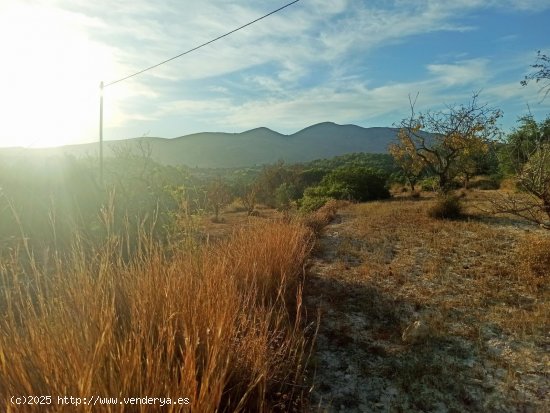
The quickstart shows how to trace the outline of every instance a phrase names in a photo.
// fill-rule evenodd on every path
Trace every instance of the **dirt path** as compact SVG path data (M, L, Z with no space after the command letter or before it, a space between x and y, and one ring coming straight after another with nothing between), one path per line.
M320 308L321 320L313 362L315 369L315 384L312 394L312 405L324 412L462 412L466 411L493 412L541 412L548 407L548 341L519 340L510 336L497 324L479 321L475 306L463 307L451 303L467 300L468 292L462 291L460 285L446 286L445 297L436 296L440 282L423 275L434 265L429 257L432 253L421 238L431 236L430 231L415 233L413 224L405 237L396 226L390 225L383 229L385 235L370 239L359 231L365 219L354 206L339 211L335 220L326 228L309 272L308 282L304 291L306 305L310 314ZM393 217L399 219L399 212L380 218L380 228ZM454 274L452 265L445 264L444 274ZM415 250L411 240L417 240L420 247ZM450 276L444 283L458 282ZM468 265L459 263L463 271L467 271ZM474 237L466 229L464 236ZM526 354L521 361L517 354ZM463 259L464 250L457 253Z
M345 234L346 228L353 224L354 217L348 209L339 212L335 220L326 228L324 236L320 239L318 252L311 268L306 297L308 308L321 308L322 319L317 340L316 371L316 386L313 393L313 404L319 406L324 410L338 412L363 412L381 410L388 412L399 391L388 381L373 374L373 367L381 355L376 355L377 351L384 353L384 349L371 334L373 320L368 319L362 308L372 301L374 292L354 281L354 270L360 263L360 257L345 254L345 243L350 242Z

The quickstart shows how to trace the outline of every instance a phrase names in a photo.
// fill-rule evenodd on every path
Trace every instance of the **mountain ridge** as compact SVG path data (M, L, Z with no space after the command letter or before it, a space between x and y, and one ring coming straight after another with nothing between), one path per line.
M352 124L340 125L333 122L321 122L304 128L290 135L285 135L266 127L255 128L238 133L216 132L202 132L170 138L148 137L104 141L105 156L113 156L115 148L123 146L130 151L136 151L145 143L151 151L151 157L161 163L171 165L184 164L191 167L243 167L271 163L281 160L291 163L311 161L315 159L326 158L357 152L378 153L387 153L387 145L396 139L397 128L381 127L372 127L366 128ZM98 156L98 143L77 144L53 148L21 149L21 151L35 155L59 155L68 154L76 156ZM17 148L0 148L0 154L5 154Z

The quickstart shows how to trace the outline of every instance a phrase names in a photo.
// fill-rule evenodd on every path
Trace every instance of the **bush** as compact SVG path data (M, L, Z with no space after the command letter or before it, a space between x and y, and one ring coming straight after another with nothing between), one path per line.
M433 176L432 177L428 177L421 180L418 184L421 187L422 191L428 191L435 192L439 189L439 185L437 177Z
M462 214L462 205L459 198L453 195L450 195L439 198L437 201L428 211L428 215L433 218L442 219L454 219L459 218Z
M369 168L359 167L349 167L336 169L324 177L319 185L308 188L304 191L304 195L300 202L302 211L312 211L318 209L329 199L356 201L362 202L371 200L389 198L390 194L388 189L386 176L376 171Z
M385 176L379 172L369 168L359 167L349 167L336 169L322 179L320 186L326 189L328 195L336 199L342 199L362 202L371 200L389 198L390 194L387 185L387 181Z
M285 182L278 187L275 191L275 201L277 209L281 211L285 211L291 209L292 201L296 199L297 190L294 185Z
M300 210L304 212L313 212L319 209L328 202L331 198L324 196L313 194L308 194L306 189L306 193L300 202Z

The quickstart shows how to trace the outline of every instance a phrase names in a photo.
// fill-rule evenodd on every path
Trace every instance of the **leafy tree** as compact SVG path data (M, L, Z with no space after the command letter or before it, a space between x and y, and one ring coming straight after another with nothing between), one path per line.
M540 208L546 215L550 223L550 143L544 143L535 150L524 165L518 177L519 186L527 192L540 200L542 204Z
M327 188L328 195L338 199L347 199L361 202L376 199L386 198L389 197L389 192L386 186L386 177L377 171L369 168L359 167L349 167L334 170L321 181L321 186Z
M310 168L304 169L298 172L297 181L297 188L300 193L300 198L305 190L305 189L309 187L318 185L321 181L331 170L319 167Z
M542 82L543 86L540 88L540 92L544 93L543 101L550 92L550 56L542 53L541 53L540 49L537 53L537 58L535 64L531 65L531 67L536 70L525 76L524 79L520 83L525 87L530 81L535 80L536 83Z
M528 160L532 153L542 144L546 142L550 142L550 116L540 123L537 122L532 115L522 116L518 121L520 126L508 135L504 145L500 151L501 163L505 173L510 174L517 174Z
M476 145L462 152L455 165L456 170L452 173L461 179L462 177L464 187L468 189L471 178L477 175L483 174L488 175L492 175L498 172L498 160L495 153L495 142L480 143L479 147Z
M231 194L227 185L225 181L219 176L209 182L206 187L206 197L208 205L215 215L215 220L218 221L219 219L219 213L220 209L227 205L231 200Z
M481 105L477 101L478 95L474 94L469 104L448 106L446 110L432 111L416 114L414 108L415 102L411 102L411 113L410 117L401 121L396 151L405 153L419 163L424 165L427 170L438 177L440 189L445 193L450 189L452 181L460 172L458 165L461 161L475 153L486 152L489 141L497 137L499 132L496 122L502 115L500 110Z
M297 193L297 189L294 185L290 183L284 182L276 189L275 194L276 204L278 209L282 211L286 211L290 209L293 200L297 198L296 193Z
M513 194L503 195L493 201L494 211L498 213L510 213L540 224L550 229L550 115L545 121L537 123L532 116L520 118L521 126L509 135L507 144L504 151L506 156L505 161L515 172L518 187L522 190L522 194Z
M298 187L297 182L299 178L299 173L300 169L295 167L286 167L283 161L276 162L276 164L265 166L257 179L257 183L259 188L258 193L258 200L270 207L277 207L277 198L276 196L277 190L282 184L286 183L294 187Z
M391 155L387 154L357 153L351 153L337 156L329 159L318 159L304 164L305 169L323 170L325 175L332 170L343 167L357 166L366 167L382 171L385 173L390 174L397 171L397 168Z
M369 168L359 167L349 167L336 169L324 177L318 186L307 188L300 202L303 210L305 204L309 207L314 207L321 206L329 198L363 202L371 200L388 198L390 195L386 185L387 183L386 176L379 172Z
M409 184L413 193L415 190L415 186L426 168L422 159L418 156L416 156L416 149L412 141L404 137L399 137L400 145L396 144L390 144L389 148L388 148L396 163L401 169L402 172ZM406 133L401 129L398 134Z

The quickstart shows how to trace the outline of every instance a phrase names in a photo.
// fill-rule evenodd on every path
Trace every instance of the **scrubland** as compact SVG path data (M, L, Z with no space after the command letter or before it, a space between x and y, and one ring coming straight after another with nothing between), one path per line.
M0 267L0 410L9 412L56 411L148 411L191 411L195 412L234 411L295 411L306 409L306 369L314 331L306 325L303 317L302 290L305 262L314 244L314 228L328 221L335 208L328 206L309 219L309 224L297 219L247 219L247 226L233 227L225 237L211 242L198 241L189 235L168 248L155 242L146 229L139 232L137 253L130 258L125 255L121 236L110 235L100 247L92 247L76 236L69 252L62 255L52 251L36 256L22 245L4 253ZM71 396L91 400L96 397L152 397L189 398L189 405L97 405L64 406L57 403L57 396ZM15 405L10 402L12 396L39 396L52 395L52 401L45 405Z
M91 244L76 233L69 250L30 251L25 242L2 252L0 267L0 411L96 411L115 412L153 411L234 412L302 411L353 412L376 411L486 411L491 412L544 411L550 407L548 397L550 306L548 283L550 263L550 232L511 216L496 217L486 212L496 191L463 190L464 215L456 219L439 219L429 215L436 196L426 192L415 198L403 192L388 200L353 204L332 202L313 214L300 216L259 208L259 217L249 217L243 210L225 210L219 222L182 216L168 244L157 242L145 225L137 228L131 254L123 235L106 232L105 243ZM63 406L56 403L56 396L95 397L188 397L190 405L99 405ZM53 395L51 405L10 405L10 396Z

